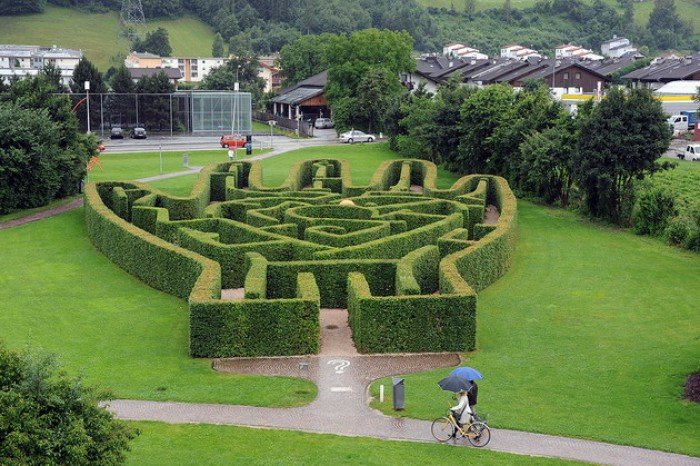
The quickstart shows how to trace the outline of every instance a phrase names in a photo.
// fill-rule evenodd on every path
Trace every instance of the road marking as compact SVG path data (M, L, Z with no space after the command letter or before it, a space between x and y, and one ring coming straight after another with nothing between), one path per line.
M352 388L350 387L331 387L330 390L332 392L352 392Z

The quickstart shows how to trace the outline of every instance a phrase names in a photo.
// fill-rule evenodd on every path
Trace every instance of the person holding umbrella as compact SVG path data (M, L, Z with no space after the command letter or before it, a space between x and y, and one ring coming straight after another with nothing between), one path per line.
M460 427L471 422L472 412L469 405L469 399L467 390L460 390L457 394L458 404L455 406L450 408L452 412Z

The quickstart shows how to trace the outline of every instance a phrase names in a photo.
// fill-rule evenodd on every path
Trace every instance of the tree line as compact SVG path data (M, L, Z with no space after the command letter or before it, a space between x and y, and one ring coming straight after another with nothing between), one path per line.
M573 208L596 218L622 226L633 226L641 233L664 230L672 220L674 211L665 207L666 198L658 201L637 189L639 181L655 173L672 167L675 162L659 160L670 144L671 133L661 106L648 90L637 89L631 90L611 89L599 104L589 101L572 113L551 97L547 87L535 82L527 83L523 90L517 91L506 85L495 85L484 88L465 87L455 80L439 88L434 96L419 88L415 93L404 93L385 115L384 124L390 135L390 147L406 156L428 159L459 173L489 173L505 177L520 196L537 200L545 204ZM700 242L700 218L697 224L689 226L685 237L695 235ZM691 242L689 248L699 248Z

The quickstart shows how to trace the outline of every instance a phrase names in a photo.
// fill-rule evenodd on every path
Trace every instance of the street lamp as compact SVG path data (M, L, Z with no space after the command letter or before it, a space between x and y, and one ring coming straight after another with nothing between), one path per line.
M277 123L276 120L268 120L268 123L270 127L270 147L272 150L273 146L273 128L276 124Z
M85 81L84 84L84 88L86 92L87 108L87 131L88 135L91 131L90 122L90 104L89 95L90 85L90 81Z

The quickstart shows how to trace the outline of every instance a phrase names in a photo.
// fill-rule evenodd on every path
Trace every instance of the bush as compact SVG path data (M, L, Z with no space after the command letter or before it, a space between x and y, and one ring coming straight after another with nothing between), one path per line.
M669 193L659 188L655 188L641 194L638 199L635 205L632 216L633 225L635 233L642 235L658 236L662 235L669 223L670 219L676 215L677 211L674 204L674 197Z

